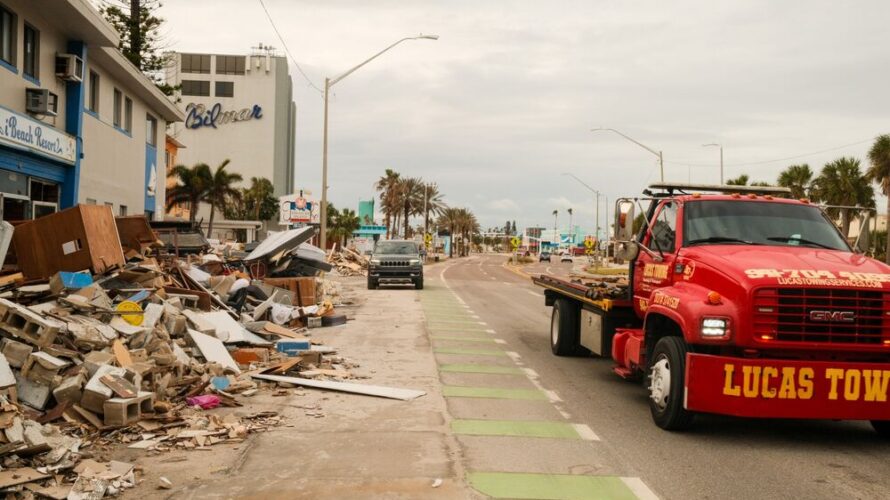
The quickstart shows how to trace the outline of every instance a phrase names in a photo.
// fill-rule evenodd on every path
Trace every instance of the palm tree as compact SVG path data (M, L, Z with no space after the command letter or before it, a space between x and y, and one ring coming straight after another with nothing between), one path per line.
M860 206L870 208L875 206L874 190L869 181L862 173L860 169L860 161L852 157L843 157L824 165L820 176L813 181L813 192L816 198L827 205L846 206ZM851 215L849 209L828 208L827 212L833 217L841 216L841 231L846 239L848 235Z
M203 163L198 163L191 167L183 165L177 165L170 172L177 180L177 185L167 191L166 207L168 211L178 203L187 203L189 207L189 222L194 225L196 218L199 204L204 198L212 177L209 166Z
M345 246L347 240L361 225L360 220L355 211L347 208L344 208L336 214L333 225L334 229L333 234L341 244L341 246Z
M730 179L726 181L726 185L743 186L748 185L749 177L747 174L742 174L736 178Z
M423 204L423 182L417 178L404 178L399 183L399 206L401 210L403 218L402 222L404 227L404 238L408 239L410 226L409 221L411 215L417 215L422 212Z
M449 234L451 238L451 243L449 247L449 258L453 258L454 247L456 243L456 230L460 221L460 211L458 208L450 207L444 209L440 215L437 222L439 226L448 228Z
M469 243L471 234L479 233L479 224L474 214L466 208L457 209L455 228L461 233L461 248L459 255L464 256L469 253Z
M277 204L274 194L274 187L272 183L269 179L261 177L251 177L251 186L242 190L242 196L245 202L245 207L250 213L253 220L264 220L271 219L274 215Z
M425 203L423 204L424 210L424 232L429 227L430 215L439 216L446 207L443 198L436 183L424 183L424 193Z
M391 169L386 169L384 174L374 185L375 189L380 192L381 210L385 217L385 224L387 227L387 239L391 234L395 234L395 231L391 231L391 225L393 214L398 212L398 186L400 179L400 174Z
M241 192L233 185L242 181L243 177L237 173L230 173L225 170L231 160L227 159L220 164L212 174L210 181L205 193L203 200L209 204L211 209L208 224L208 237L212 236L213 223L216 209L225 210L227 200L232 199L237 199L241 197Z
M793 198L807 198L810 194L813 177L813 173L808 164L801 164L790 166L780 173L777 184L780 186L789 188Z
M866 172L866 178L871 182L877 183L885 196L888 196L888 216L890 216L890 135L885 134L876 138L875 142L868 153L868 158L871 165ZM887 231L887 244L884 249L890 249L890 235L890 231ZM885 262L890 263L890 250L885 251Z

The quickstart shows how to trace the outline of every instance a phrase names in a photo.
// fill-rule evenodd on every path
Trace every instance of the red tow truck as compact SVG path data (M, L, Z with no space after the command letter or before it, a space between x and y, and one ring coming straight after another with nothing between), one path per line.
M617 200L614 236L617 257L630 262L627 283L575 282L544 275L532 279L545 290L545 303L552 308L550 347L557 356L578 355L612 356L615 373L623 378L641 380L648 391L650 411L655 424L668 431L689 428L696 413L772 418L869 420L877 433L890 437L890 267L858 251L868 237L866 229L852 246L822 209L806 200L791 200L784 188L655 184L645 191L646 197ZM648 202L644 225L633 232L634 212ZM860 227L867 228L867 216Z

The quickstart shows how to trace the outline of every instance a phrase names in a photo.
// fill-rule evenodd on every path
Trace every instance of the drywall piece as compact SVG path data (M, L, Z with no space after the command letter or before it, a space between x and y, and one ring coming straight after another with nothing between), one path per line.
M284 251L287 253L297 248L302 243L309 241L316 231L314 227L310 226L279 232L270 232L266 239L261 242L244 260L248 262L260 259L270 258Z
M187 332L190 339L201 352L205 359L209 362L215 362L239 375L240 369L222 342L217 338L206 335L194 330L189 329Z
M394 388L361 384L340 382L314 380L296 377L272 375L255 374L251 377L258 379L292 384L307 387L380 397L403 400L412 400L426 394L426 392L418 390Z
M216 337L226 343L246 343L256 345L270 345L270 342L267 341L249 331L224 311L218 311L207 313L197 313L202 321L212 325Z
M188 319L196 331L207 334L215 334L215 325L211 322L205 319L202 313L187 309L183 311L183 315Z
M0 389L11 387L16 385L16 379L6 358L3 354L0 354Z
M8 221L2 221L0 224L0 265L2 265L5 260L9 247L13 237L14 228Z
M149 329L154 329L155 326L160 319L164 312L164 306L160 304L150 303L144 307L142 327Z

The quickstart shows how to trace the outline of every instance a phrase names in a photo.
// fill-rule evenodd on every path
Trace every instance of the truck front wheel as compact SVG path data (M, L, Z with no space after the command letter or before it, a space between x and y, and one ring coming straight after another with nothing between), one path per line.
M655 346L649 367L648 378L649 403L652 417L656 425L665 430L681 430L687 428L691 425L694 414L684 409L683 401L685 367L687 348L686 343L682 337L669 336L659 339Z
M555 301L552 308L551 325L551 349L553 353L558 356L569 356L578 352L578 339L579 327L578 323L579 311L577 304L566 299L560 298Z
M890 438L890 421L882 420L872 420L871 424L876 433L883 438L887 439Z

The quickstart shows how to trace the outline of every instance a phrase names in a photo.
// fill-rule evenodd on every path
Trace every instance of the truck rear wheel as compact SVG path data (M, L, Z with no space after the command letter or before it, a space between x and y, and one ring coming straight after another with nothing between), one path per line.
M692 422L694 414L686 410L683 403L686 354L688 349L683 338L675 336L663 337L656 343L649 366L648 377L649 402L652 418L656 425L665 430L680 430L688 428Z
M552 308L551 325L551 349L553 353L558 356L569 356L577 353L579 348L578 341L579 327L578 323L579 313L579 309L577 304L566 299L560 298L555 301Z
M870 422L873 428L878 435L886 439L890 438L890 421L882 420L871 420Z

